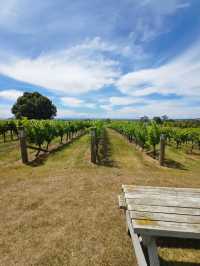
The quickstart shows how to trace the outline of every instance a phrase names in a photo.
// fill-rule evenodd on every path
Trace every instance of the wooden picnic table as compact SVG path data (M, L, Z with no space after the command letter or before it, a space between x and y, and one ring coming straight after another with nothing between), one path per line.
M181 238L200 239L200 189L188 188L153 187L147 186L143 186L123 185L122 188L123 193L119 198L120 207L124 209L126 213L126 219L129 232L130 233L135 250L136 256L139 266L147 266L148 264L142 248L143 243L147 248L150 266L156 266L160 265L157 253L156 238L159 237L174 237Z

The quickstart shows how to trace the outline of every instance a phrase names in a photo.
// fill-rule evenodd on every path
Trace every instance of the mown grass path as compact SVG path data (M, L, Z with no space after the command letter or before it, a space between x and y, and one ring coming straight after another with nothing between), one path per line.
M124 216L118 208L117 196L120 192L122 184L187 186L191 185L200 187L200 181L198 177L198 170L195 163L193 171L160 168L157 163L136 149L121 136L113 131L109 130L110 150L110 159L114 163L110 166L97 166L90 163L90 153L89 136L84 136L70 144L60 151L50 155L42 164L36 167L24 166L18 161L11 164L8 157L8 163L0 166L1 175L0 184L0 255L0 265L39 265L73 265L96 265L107 266L112 265L121 266L136 265L130 238L126 235ZM187 254L182 248L177 251L160 250L163 259L175 260L179 259L194 262L200 262L200 252L192 248ZM176 265L169 262L163 262L163 265ZM192 264L184 264L187 266Z

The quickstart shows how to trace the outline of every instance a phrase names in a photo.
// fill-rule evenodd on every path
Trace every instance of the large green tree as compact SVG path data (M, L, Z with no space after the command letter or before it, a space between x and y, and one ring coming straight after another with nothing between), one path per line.
M19 119L23 117L27 117L29 119L50 119L55 117L57 112L56 106L53 104L51 100L37 92L29 93L30 92L25 92L22 96L18 98L16 103L14 104L12 108L12 112L15 116L18 120Z

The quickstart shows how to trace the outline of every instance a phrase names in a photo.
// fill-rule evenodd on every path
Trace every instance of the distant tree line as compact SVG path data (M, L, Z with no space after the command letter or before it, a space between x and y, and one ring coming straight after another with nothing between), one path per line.
M165 126L170 126L182 128L195 128L200 127L200 119L168 119L170 118L166 115L162 115L164 116L154 116L151 120L148 116L144 116L140 118L140 121L145 122L155 121L158 124Z

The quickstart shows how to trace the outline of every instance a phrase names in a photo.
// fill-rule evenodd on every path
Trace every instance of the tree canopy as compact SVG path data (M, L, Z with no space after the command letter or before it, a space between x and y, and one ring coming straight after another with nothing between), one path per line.
M29 119L51 119L55 117L57 112L56 106L53 104L51 100L37 92L29 93L31 92L24 92L23 96L20 96L17 100L17 102L13 105L12 109L12 113L14 114L17 119L19 119L23 117L27 117Z
M155 116L154 118L153 116L153 121L154 121L158 124L162 124L163 121L162 120L159 116Z

